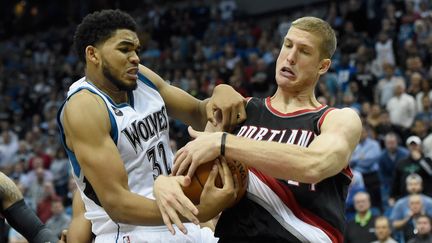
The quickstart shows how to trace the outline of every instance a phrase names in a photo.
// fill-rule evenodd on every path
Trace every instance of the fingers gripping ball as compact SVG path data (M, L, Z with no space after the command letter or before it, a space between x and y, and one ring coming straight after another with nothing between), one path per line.
M195 174L191 179L191 184L187 187L183 187L183 190L186 196L197 206L200 202L200 197L208 177L212 169L214 162L209 162L199 166L196 170ZM237 177L238 184L238 189L236 201L233 203L236 204L243 197L246 191L248 182L248 169L246 165L240 162L236 161L228 160L228 166L234 178ZM219 174L215 181L215 185L220 188L223 188L222 181Z

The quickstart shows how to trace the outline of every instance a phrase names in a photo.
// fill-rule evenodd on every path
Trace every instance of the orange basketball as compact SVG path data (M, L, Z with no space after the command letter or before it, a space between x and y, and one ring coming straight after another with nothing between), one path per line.
M194 175L191 179L191 184L187 187L183 187L183 190L186 196L196 205L200 203L200 199L202 191L213 166L215 162L209 162L199 166L196 171ZM238 202L244 195L246 191L247 187L248 179L248 170L246 165L242 163L237 161L227 160L229 167L233 176L237 177L239 185L239 189L238 193L237 198L234 204ZM222 182L220 176L218 175L215 181L215 185L220 188L222 188Z

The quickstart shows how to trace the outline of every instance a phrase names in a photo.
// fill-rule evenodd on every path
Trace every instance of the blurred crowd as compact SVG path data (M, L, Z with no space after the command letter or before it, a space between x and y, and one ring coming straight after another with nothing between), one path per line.
M333 1L313 7L309 6L257 16L244 15L233 0L208 1L191 0L170 4L147 3L130 12L140 26L138 33L143 49L140 55L141 63L156 71L162 78L200 99L210 96L215 85L228 83L244 96L266 97L273 94L275 87L274 77L275 63L283 39L293 19L306 15L321 17L329 22L337 32L338 46L331 70L321 78L315 92L321 103L336 107L350 107L356 110L363 120L363 134L350 162L354 177L347 201L347 242L354 242L360 236L369 235L372 241L381 237L375 222L388 225L388 231L398 242L407 242L431 231L429 217L429 231L417 228L423 215L432 216L432 47L432 3L427 0L363 0ZM0 169L19 185L27 202L42 220L58 232L70 221L71 196L76 184L71 180L69 163L59 139L56 118L57 111L64 99L69 85L83 75L83 64L79 62L71 47L76 23L72 21L66 25L10 36L0 42ZM170 120L173 153L188 141L186 126L175 120ZM9 233L9 242L22 242L12 229Z

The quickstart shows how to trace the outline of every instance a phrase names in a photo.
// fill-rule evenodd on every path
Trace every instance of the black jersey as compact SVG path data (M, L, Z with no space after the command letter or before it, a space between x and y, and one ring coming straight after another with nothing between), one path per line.
M344 213L346 194L353 175L348 167L339 173L316 184L307 184L294 181L277 179L267 175L253 168L249 168L249 183L246 196L235 206L224 211L221 216L216 227L215 235L220 238L220 242L339 242L343 242L343 235L345 222ZM281 113L271 107L270 98L263 99L251 98L246 108L247 114L247 120L236 130L235 134L252 139L294 144L307 147L320 132L320 127L326 116L333 108L322 106L315 109L301 110L287 114Z

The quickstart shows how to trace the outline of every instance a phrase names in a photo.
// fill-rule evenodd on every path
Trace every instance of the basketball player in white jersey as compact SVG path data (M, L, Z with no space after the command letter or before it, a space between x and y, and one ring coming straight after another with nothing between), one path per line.
M181 186L188 184L183 176L168 177L171 171L173 156L169 146L169 133L168 114L198 129L202 129L215 110L222 110L224 127L231 127L233 123L240 122L245 119L244 99L229 86L220 86L216 87L211 98L201 102L185 92L166 83L156 74L139 63L138 53L140 45L136 32L136 22L127 14L118 10L104 10L86 16L78 27L74 37L74 44L79 58L85 62L85 76L70 86L66 101L59 111L58 120L63 142L73 168L73 174L84 202L86 211L85 216L91 221L92 231L96 236L95 242L201 242L207 240L208 234L203 234L195 224L181 222L190 221L197 224L201 221L206 221L216 215L234 200L236 189L227 165L223 162L224 187L220 189L212 185L206 185L206 193L200 205L195 206L182 192ZM161 205L169 205L168 210L160 211L156 203L155 197ZM172 222L176 225L184 234L176 234ZM216 174L218 169L214 168L212 174Z

